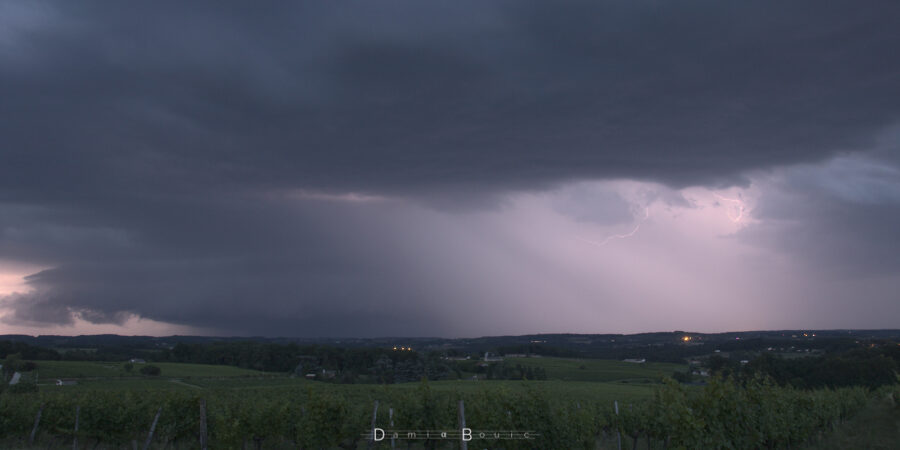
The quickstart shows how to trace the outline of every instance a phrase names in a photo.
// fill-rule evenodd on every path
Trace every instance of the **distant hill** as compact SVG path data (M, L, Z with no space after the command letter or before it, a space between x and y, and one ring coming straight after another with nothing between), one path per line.
M491 351L498 354L513 353L529 353L550 356L569 356L620 359L641 357L658 361L680 361L693 355L707 354L715 350L726 351L757 350L770 347L801 349L816 349L858 345L856 341L890 340L900 339L900 330L806 330L749 331L717 333L698 333L681 331L626 334L534 334L515 336L491 336L472 338L398 337L362 338L219 337L201 336L128 336L110 335L54 336L0 335L0 341L10 341L64 352L68 350L85 350L101 348L127 355L130 350L155 351L172 348L178 344L199 344L239 342L279 344L315 345L352 348L406 346L421 351L436 351L460 353Z

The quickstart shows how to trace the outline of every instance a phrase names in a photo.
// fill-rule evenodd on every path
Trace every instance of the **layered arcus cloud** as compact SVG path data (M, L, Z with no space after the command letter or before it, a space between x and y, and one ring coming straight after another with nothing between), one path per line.
M466 335L560 331L583 332L800 327L886 327L898 320L898 138L894 132L900 113L895 2L778 3L664 2L455 2L443 5L401 1L384 3L248 5L238 4L0 2L0 288L3 329L12 332L115 332L311 335Z

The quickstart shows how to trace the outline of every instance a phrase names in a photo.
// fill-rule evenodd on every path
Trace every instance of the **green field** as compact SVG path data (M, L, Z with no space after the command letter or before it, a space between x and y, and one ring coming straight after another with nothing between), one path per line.
M505 363L542 368L546 371L548 379L569 381L632 382L654 382L664 375L670 376L675 371L687 371L687 366L680 364L647 362L643 363L633 363L611 360L583 359L551 358L541 357L543 358L506 358Z
M134 364L131 373L124 369L125 362L91 362L69 361L37 361L37 370L40 382L48 382L53 379L62 378L104 378L141 377L140 368L145 364ZM177 363L149 363L160 368L162 377L233 377L264 376L271 375L263 372L229 366Z
M609 360L551 358L506 358L505 363L542 368L546 371L548 380L595 382L641 383L656 383L663 375L670 375L675 371L685 371L687 366L677 364L663 363L644 363L640 364ZM277 373L269 373L229 366L176 363L149 363L162 369L161 378L197 379L190 383L206 387L240 387L282 385L292 385L297 381ZM139 371L143 364L134 364L131 372L126 371L124 362L37 361L39 379L41 383L48 383L60 378L65 379L100 379L104 380L138 378L143 378ZM258 378L261 380L228 380L231 378ZM467 380L463 384L472 383Z
M416 389L420 382L388 385L364 384L332 384L228 366L174 363L149 363L161 367L162 373L157 377L145 377L138 372L142 364L135 364L131 373L124 370L124 363L113 362L38 361L39 385L46 392L83 392L93 390L207 390L215 392L254 390L268 393L301 389L325 392L338 392L351 398L368 399ZM493 380L449 380L428 382L435 392L474 394L501 389L514 393L529 387L545 391L556 399L567 401L627 401L651 396L659 376L685 367L673 364L633 364L616 361L563 359L559 358L509 358L509 363L541 367L547 370L549 380L543 381ZM55 379L76 379L78 384L71 386L54 386Z
M197 389L188 385L176 378L156 377L130 377L132 378L79 379L76 385L70 386L57 386L50 380L44 380L40 382L39 387L42 392L58 392L62 393L71 392L83 393L87 391L105 390L122 391L176 390L180 390Z
M271 378L185 379L160 377L150 378L88 379L79 381L75 386L57 386L50 384L40 386L43 392L63 392L83 393L87 391L150 391L155 390L208 391L214 396L220 393L244 391L269 394L280 392L309 391L327 393L338 393L348 398L368 401L373 398L389 398L396 394L411 391L421 386L419 382L387 385L359 384L348 385L324 383L284 377ZM429 381L430 388L437 393L452 393L475 394L500 390L515 393L531 388L545 392L555 400L569 402L586 401L611 403L615 400L622 402L637 400L651 397L656 384L631 384L592 382L574 382L554 380L546 381L521 381L495 380L461 381Z

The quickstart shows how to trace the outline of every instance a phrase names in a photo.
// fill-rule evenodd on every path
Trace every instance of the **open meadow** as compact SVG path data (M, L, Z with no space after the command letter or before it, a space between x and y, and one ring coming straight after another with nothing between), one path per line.
M405 392L418 387L418 382L385 385L369 384L340 384L312 381L279 373L264 372L227 366L178 363L149 363L162 369L160 376L144 376L138 370L144 364L135 364L132 371L126 371L122 362L38 361L38 386L43 393L59 395L89 391L122 390L170 390L209 391L211 396L223 392L248 390L272 392L298 390L324 392L339 392L352 398L367 399L396 392ZM544 367L548 372L548 380L446 380L429 382L430 387L436 392L451 394L456 393L477 393L505 389L513 393L529 388L543 391L557 400L577 401L584 400L607 402L648 398L662 376L687 367L674 364L635 364L616 361L564 359L560 358L510 358L511 363ZM56 386L57 378L74 381L72 385Z
M139 370L148 364L138 363L132 364L132 369L128 371L125 362L64 361L39 361L37 371L40 380L57 379L61 378L72 379L92 378L99 379L130 378L144 377ZM232 377L263 376L270 375L262 372L230 366L180 363L159 362L149 364L160 368L163 377Z

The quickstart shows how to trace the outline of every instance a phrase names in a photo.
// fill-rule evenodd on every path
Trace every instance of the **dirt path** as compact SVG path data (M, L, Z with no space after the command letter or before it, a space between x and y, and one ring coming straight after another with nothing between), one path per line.
M182 380L178 379L170 379L169 381L173 382L174 383L183 385L199 389L203 389L203 387L196 385L184 382Z

